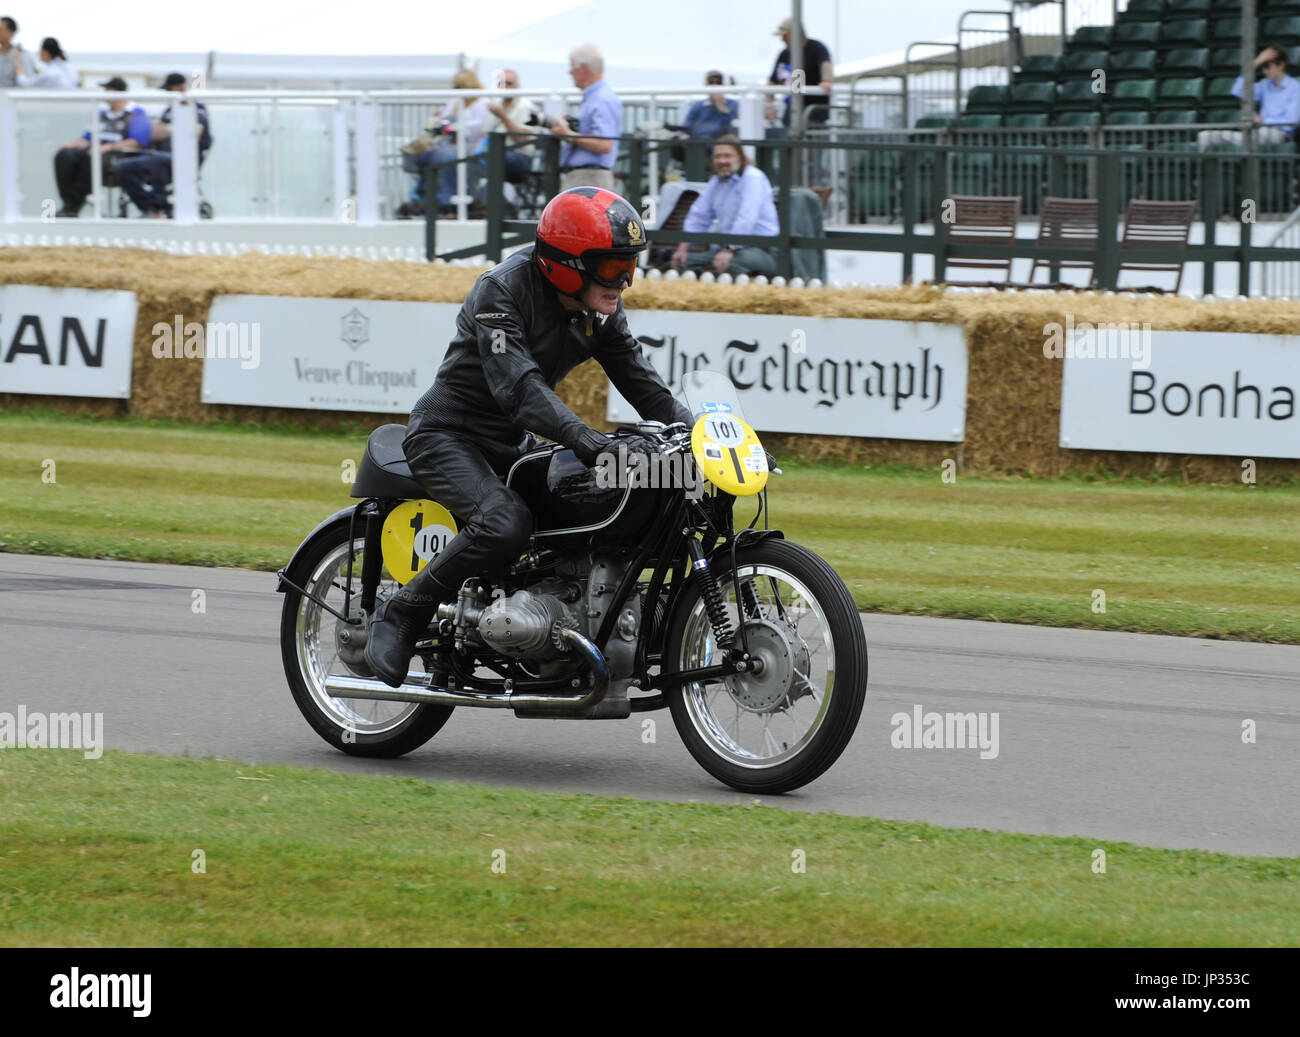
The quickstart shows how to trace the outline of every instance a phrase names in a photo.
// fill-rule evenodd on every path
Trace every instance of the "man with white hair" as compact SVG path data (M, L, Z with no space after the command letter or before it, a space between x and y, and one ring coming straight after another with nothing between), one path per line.
M594 44L588 43L578 47L570 55L570 74L574 83L583 93L575 131L564 117L554 119L552 131L566 140L560 154L560 192L582 186L592 186L614 191L613 167L618 154L618 141L599 138L617 137L622 131L622 104L603 76L603 58Z

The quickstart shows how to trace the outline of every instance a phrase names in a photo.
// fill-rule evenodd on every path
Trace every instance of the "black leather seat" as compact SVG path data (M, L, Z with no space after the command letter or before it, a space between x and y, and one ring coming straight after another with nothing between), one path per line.
M355 498L377 497L403 499L422 499L427 495L414 478L403 450L403 442L407 429L406 425L388 424L375 429L368 438L364 454L351 490L351 496Z

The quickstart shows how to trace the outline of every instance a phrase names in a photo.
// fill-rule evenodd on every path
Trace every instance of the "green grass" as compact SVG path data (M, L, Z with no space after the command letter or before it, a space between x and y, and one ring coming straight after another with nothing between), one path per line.
M1136 481L1030 480L962 476L945 485L939 472L783 462L786 473L771 482L772 524L828 558L864 610L1294 643L1300 639L1300 486L1186 486ZM0 550L275 570L285 563L303 536L322 518L349 504L342 462L360 460L366 433L305 433L17 414L0 416L4 461L0 476ZM44 460L54 460L55 483L41 482ZM1105 612L1094 611L1095 591L1105 592ZM748 523L751 504L741 501L737 514Z
M1293 946L1300 942L1295 900L1300 861L1154 849L1075 838L1027 836L752 807L647 803L201 760L109 752L96 761L71 751L0 750L0 946L446 945ZM1097 848L1106 850L1105 874L1092 872ZM504 851L505 873L493 873L494 851ZM194 872L195 850L202 850L205 873ZM794 871L795 851L803 851L805 871Z

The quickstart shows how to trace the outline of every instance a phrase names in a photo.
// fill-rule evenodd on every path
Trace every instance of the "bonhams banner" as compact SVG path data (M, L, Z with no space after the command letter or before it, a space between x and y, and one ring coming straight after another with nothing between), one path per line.
M130 393L137 300L134 292L93 290L22 285L0 286L0 392L109 398L128 398Z
M389 412L405 416L432 382L454 333L458 304L343 299L229 295L214 297L206 324L178 321L175 326L155 325L154 356L203 355L203 359L202 402L331 410Z
M628 321L649 359L675 392L684 373L701 368L721 372L735 384L748 423L762 431L954 442L964 440L967 385L967 352L962 328L952 325L895 321L647 310L629 311ZM611 385L607 417L612 421L636 421L637 413Z
M1233 333L1155 332L1134 328L1125 333L1143 335L1139 348L1113 348L1114 343L1099 342L1096 347L1066 351L1062 392L1060 445L1065 448L1300 459L1300 422L1295 405L1300 388L1300 337Z

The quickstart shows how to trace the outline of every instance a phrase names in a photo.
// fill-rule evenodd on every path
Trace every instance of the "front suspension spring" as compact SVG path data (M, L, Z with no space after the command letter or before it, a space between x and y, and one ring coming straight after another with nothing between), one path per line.
M711 624L716 642L719 647L728 647L733 640L733 633L726 607L715 575L712 571L699 543L693 539L688 542L692 558L692 566L701 584L701 592Z

